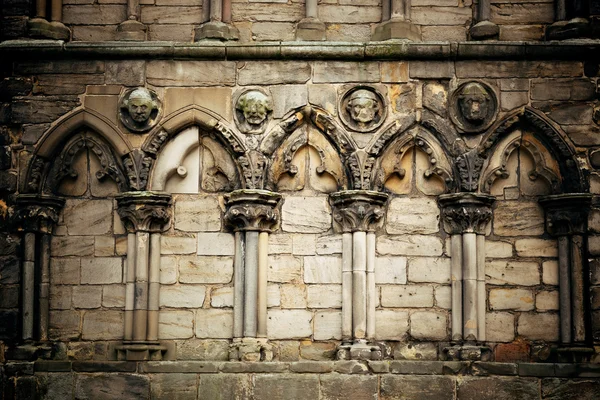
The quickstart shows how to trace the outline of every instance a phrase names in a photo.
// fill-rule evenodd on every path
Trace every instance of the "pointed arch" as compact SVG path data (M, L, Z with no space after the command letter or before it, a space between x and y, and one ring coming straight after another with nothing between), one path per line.
M516 130L520 129L524 132L530 132L550 154L552 158L558 165L559 170L556 178L560 181L553 183L555 191L563 193L584 193L589 191L589 185L586 177L585 170L581 169L576 159L575 147L567 135L542 112L527 106L513 112L494 125L483 138L479 156L483 159L489 159L503 141L507 137ZM486 179L481 173L480 180L480 188L485 186L481 180Z

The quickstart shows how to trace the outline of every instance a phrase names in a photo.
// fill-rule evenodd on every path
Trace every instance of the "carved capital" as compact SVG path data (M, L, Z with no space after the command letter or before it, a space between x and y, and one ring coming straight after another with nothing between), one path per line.
M232 192L225 196L226 211L225 216L225 222L232 230L237 231L241 230L248 231L253 231L270 232L276 229L279 219L279 214L278 205L281 198L280 194L264 190L252 189L240 189Z
M494 196L462 192L460 193L448 194L439 196L439 202L442 212L442 217L445 231L450 234L474 233L481 234L485 234L486 225L491 221L492 215L492 206L495 200Z
M383 223L388 198L387 194L379 192L363 190L348 190L330 194L329 199L333 212L334 229L339 232L374 231L378 229Z
M17 199L17 210L16 214L18 223L26 232L34 232L51 233L54 226L58 221L60 212L64 206L65 200L61 198L49 195L21 194Z
M553 195L542 197L539 202L545 210L545 215L546 229L551 235L558 236L571 235L575 234L582 235L587 231L587 223L592 197L590 193L569 193L565 194Z
M126 192L119 195L116 198L118 206L118 213L122 220L127 230L132 233L137 231L154 232L160 232L168 229L171 219L171 195L164 193L145 191L139 192Z

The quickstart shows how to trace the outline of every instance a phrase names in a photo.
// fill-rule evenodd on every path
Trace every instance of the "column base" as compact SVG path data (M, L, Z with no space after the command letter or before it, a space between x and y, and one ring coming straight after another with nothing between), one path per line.
M590 35L590 25L588 20L584 18L576 18L566 21L559 21L554 23L546 28L546 36L547 40L561 40L584 37Z
M46 19L40 18L32 18L27 23L29 36L33 38L61 40L67 41L70 39L71 33L70 29L66 27L63 23L55 21L49 23Z
M266 338L244 338L240 339L234 339L229 348L229 357L230 361L244 361L248 362L273 361L273 349Z
M231 25L218 21L210 21L205 23L200 26L195 28L194 41L198 41L204 39L216 39L224 41L235 40L239 40L239 33L238 29Z
M159 342L143 342L127 341L115 346L118 361L159 361L168 359L167 353L174 353L174 347L163 344Z
M307 41L321 41L326 40L326 28L325 24L316 18L305 18L298 22L296 29L296 40Z
M486 346L468 345L454 345L443 349L442 352L446 360L451 361L490 361L492 357L492 349Z
M499 35L499 28L496 24L489 21L482 21L471 27L469 33L471 40L493 40L498 39Z
M378 346L369 344L364 341L360 340L352 344L343 344L339 346L337 351L336 358L339 360L381 360L383 357L381 348Z
M123 41L142 41L146 40L147 36L147 29L148 29L146 25L136 20L127 20L118 25L117 28L116 39Z
M374 41L383 41L393 39L404 39L414 41L421 41L421 32L419 28L408 21L397 19L390 19L376 27L371 39Z
M590 361L595 352L593 347L574 347L560 347L556 350L557 358L558 363L585 363Z

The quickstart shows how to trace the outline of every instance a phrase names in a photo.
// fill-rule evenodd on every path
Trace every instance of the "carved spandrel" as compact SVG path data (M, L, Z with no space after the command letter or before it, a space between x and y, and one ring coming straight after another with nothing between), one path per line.
M171 194L152 192L125 192L116 197L118 207L117 211L125 226L129 232L135 232L139 231L150 232L160 232L168 229L171 219Z
M330 194L329 200L332 207L334 225L334 229L339 232L354 232L359 231L364 232L371 231L375 231L383 225L386 208L388 199L388 195L383 193L363 190L349 190Z
M493 215L492 210L492 206L495 200L493 196L469 193L458 193L454 194L441 195L438 200L442 210L442 218L445 231L449 234L460 234L469 232L473 232L479 234L485 234L486 226L490 222Z
M271 232L276 229L280 219L278 206L282 195L277 193L263 190L257 190L242 189L233 192L225 196L225 204L227 209L224 218L226 225L235 231L250 231Z

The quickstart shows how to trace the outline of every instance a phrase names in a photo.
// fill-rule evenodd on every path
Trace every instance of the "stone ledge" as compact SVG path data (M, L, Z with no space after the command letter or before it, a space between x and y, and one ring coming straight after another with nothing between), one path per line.
M245 60L347 60L351 61L372 60L496 60L523 59L538 60L542 59L563 60L597 60L600 48L600 40L574 40L555 42L435 42L416 43L394 40L383 42L356 43L352 42L266 42L254 44L226 43L197 43L153 41L149 42L82 42L66 43L62 41L44 40L10 40L0 43L0 55L14 59L83 58L138 59L142 58L161 59Z

